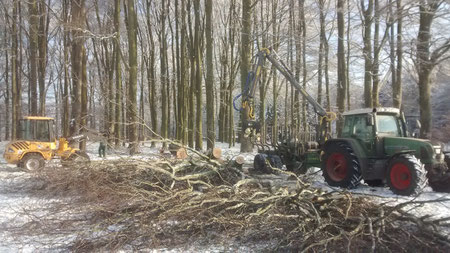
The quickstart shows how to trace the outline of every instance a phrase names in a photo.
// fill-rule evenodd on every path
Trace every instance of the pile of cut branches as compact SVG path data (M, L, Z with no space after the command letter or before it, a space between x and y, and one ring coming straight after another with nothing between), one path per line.
M327 251L341 250L364 251L449 251L450 240L438 232L447 220L436 221L426 217L416 217L402 210L403 205L392 207L376 204L362 197L355 197L346 192L326 192L314 188L296 177L296 188L265 184L226 163L222 164L203 156L196 155L187 160L147 160L123 159L112 161L95 162L90 165L47 168L37 175L46 182L46 192L67 197L70 201L69 208L61 208L60 212L79 212L85 219L81 226L79 221L72 223L82 231L70 247L71 250L80 251L103 249L107 250L128 249L134 250L164 247L182 247L193 243L224 244L236 247L243 245L259 245L266 250ZM67 220L52 219L41 223L62 222L69 227Z

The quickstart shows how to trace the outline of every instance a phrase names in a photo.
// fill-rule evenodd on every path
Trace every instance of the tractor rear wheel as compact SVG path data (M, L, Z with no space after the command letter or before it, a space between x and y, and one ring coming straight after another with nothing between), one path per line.
M40 154L32 153L31 154L27 154L22 158L21 165L23 166L21 166L24 170L29 172L36 171L44 167L45 163L44 159L43 158Z
M387 175L387 183L392 191L396 194L405 196L416 195L422 192L427 183L426 172L423 165L415 156L411 155L401 155L393 159L392 159L388 166Z
M357 158L352 149L348 144L344 143L333 143L330 147L325 150L324 158L322 164L322 170L325 180L330 186L334 186L351 189L355 188L359 185L362 178L360 166Z

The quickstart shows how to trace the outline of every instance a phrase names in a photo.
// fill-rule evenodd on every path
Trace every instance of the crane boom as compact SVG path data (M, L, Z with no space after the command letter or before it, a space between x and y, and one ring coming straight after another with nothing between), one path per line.
M248 107L248 116L251 121L255 121L254 108L254 98L256 90L256 87L260 78L261 72L267 58L271 63L290 83L313 107L315 112L320 116L318 139L322 139L321 143L325 140L328 133L327 123L335 119L336 115L332 112L328 112L305 90L295 78L292 72L277 55L274 51L264 48L257 53L255 57L254 64L251 71L248 74L246 87L242 95L242 107L244 108ZM250 122L250 126L259 124Z
M247 94L243 93L243 100L249 99L253 99L256 89L257 83L261 74L261 70L264 65L266 59L268 59L272 64L292 85L313 107L315 112L320 116L323 117L327 115L327 111L303 88L295 78L292 72L276 54L274 51L270 51L270 49L262 49L256 54L256 58L254 68L253 66L252 74L249 76Z

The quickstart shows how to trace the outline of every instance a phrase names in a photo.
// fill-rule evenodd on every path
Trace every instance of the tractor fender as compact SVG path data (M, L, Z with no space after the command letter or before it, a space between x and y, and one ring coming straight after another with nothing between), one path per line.
M20 158L18 165L19 163L19 165L23 163L23 157L24 159L27 155L34 154L40 155L44 160L46 160L45 156L43 156L41 152L35 151L32 151L28 152L24 152Z
M22 155L20 159L21 161L26 155L31 154L37 154L43 157L44 160L51 160L52 158L52 152L45 152L45 153L38 150L30 150L32 151L24 152Z
M415 155L415 150L403 150L398 152L397 152L390 156L386 162L386 164L389 164L391 160L392 160L398 157L398 156L408 154Z
M341 143L344 143L350 146L352 149L357 158L361 168L363 176L365 174L364 173L368 167L368 160L366 155L363 149L360 144L356 140L349 138L338 138L334 139L331 139L326 141L322 149L321 158L322 161L322 156L326 151L330 145Z

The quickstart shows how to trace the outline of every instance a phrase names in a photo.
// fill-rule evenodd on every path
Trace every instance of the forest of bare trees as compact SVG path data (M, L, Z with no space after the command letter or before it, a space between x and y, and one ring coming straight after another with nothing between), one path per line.
M119 146L129 144L130 152L137 153L139 141L171 138L199 150L212 149L217 141L233 144L239 141L242 124L248 120L246 112L238 112L233 107L234 99L246 88L247 74L251 67L253 55L261 48L273 48L294 73L298 82L326 108L337 113L361 107L391 106L401 108L408 114L420 116L422 137L432 138L436 129L450 124L447 115L433 114L434 107L445 108L448 102L434 100L436 94L448 92L450 37L446 29L450 21L450 5L445 0L310 0L306 1L282 0L117 0L111 1L89 0L3 0L0 6L0 140L16 139L19 119L26 115L42 115L55 117L58 135L68 136L91 129L104 133L111 145ZM273 67L267 65L261 76L256 103L257 117L262 123L261 130L275 133L289 124L308 132L309 123L317 118L306 102ZM253 145L241 137L241 151L249 151ZM208 147L202 146L205 139Z

